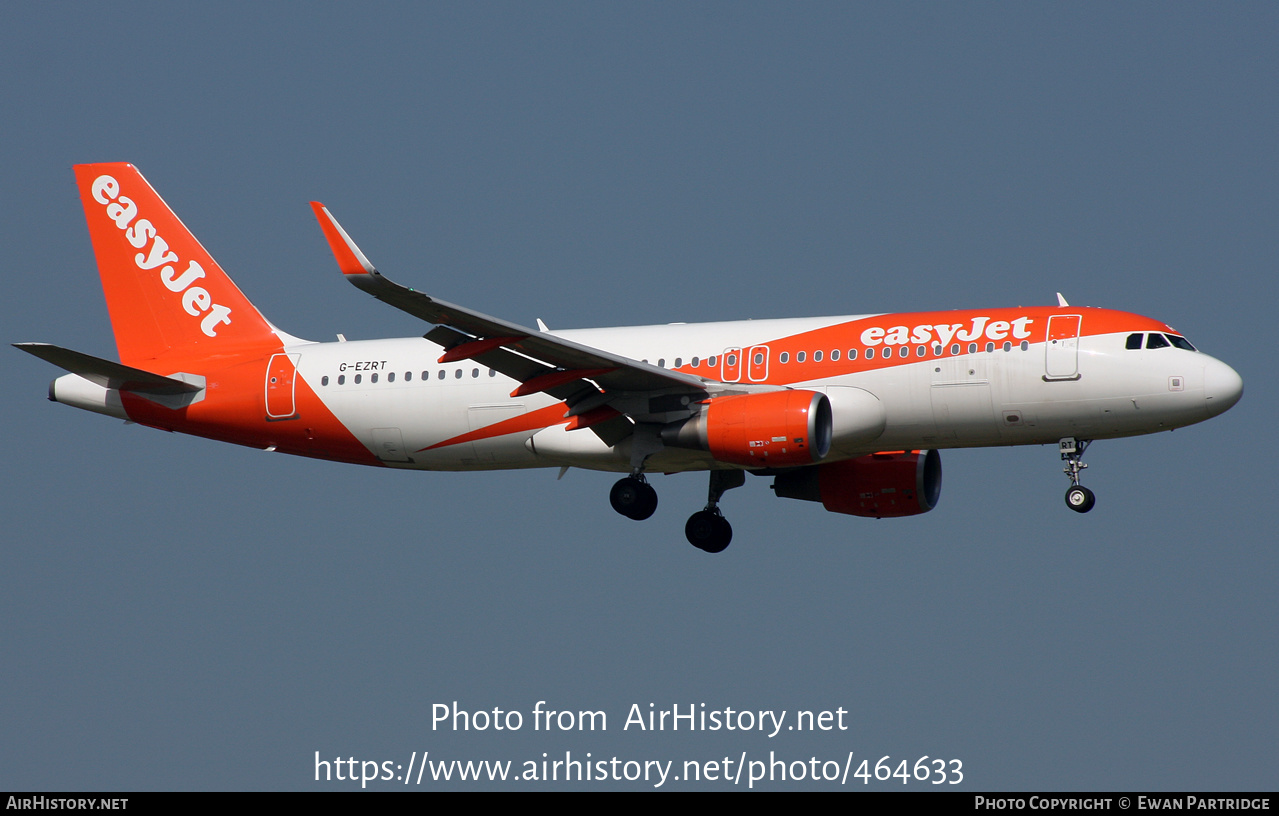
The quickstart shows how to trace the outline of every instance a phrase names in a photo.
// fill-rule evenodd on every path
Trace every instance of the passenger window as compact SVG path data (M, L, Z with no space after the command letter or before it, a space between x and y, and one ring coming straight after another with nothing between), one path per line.
M657 363L658 367L666 368L665 367L665 359L663 358L659 358Z
M924 357L927 353L927 349L925 346L921 345L916 348L916 356L920 357Z
M691 360L691 365L695 368L699 366L699 357L693 357Z
M1168 347L1171 346L1165 337L1162 334L1154 333L1150 333L1147 337L1146 349L1152 349Z
M951 345L950 352L953 356L959 354L961 349L960 345L956 343Z
M779 355L779 362L783 364L788 363L789 359L789 352L781 352Z
M362 376L361 374L357 374L355 375L354 376L354 381L353 379L354 384L360 384L361 382Z
M377 383L378 381L378 376L380 376L376 373L371 374L371 383Z
M323 386L327 386L329 383L329 378L327 375L322 377L321 384Z
M941 356L943 352L943 346L939 344L935 344L933 347L933 352L934 356Z
M823 352L819 350L814 353L814 362L821 362L823 359Z
M759 352L756 352L753 357L754 365L758 366L763 364L764 358L763 354Z
M1020 344L1020 349L1023 351L1027 351L1029 348L1029 342L1023 339Z
M978 348L976 343L970 343L968 349L968 354L975 354Z
M496 371L492 369L489 369L488 376L491 377L495 377L496 375Z
M712 367L712 368L716 366L717 362L717 356L710 356L707 361L708 366Z
M840 358L840 350L836 349L831 351L831 361L838 361Z
M345 383L345 376L343 375L339 375L337 382L338 385L344 385Z
M456 379L460 379L463 375L462 369L459 368L455 370L455 377Z
M440 370L439 370L437 378L440 380L442 380L446 378L446 372L442 369Z
M474 378L478 378L479 376L479 369L475 367L472 371L472 377Z
M848 357L849 360L856 360L858 357L858 349L854 348L849 350Z
M986 345L986 352L989 353L993 352L995 347L993 342L988 342Z
M682 358L681 358L676 357L674 363L674 368L678 368L682 366Z
M892 349L889 347L884 347L882 351L882 357L886 359L890 358L892 355Z
M797 363L804 363L806 360L806 352L801 351L797 353L796 357Z
M908 346L902 346L899 351L899 356L903 358L907 358L909 356L910 350Z
M1010 352L1012 348L1012 343L1009 341L1005 341L1002 347L1004 352Z
M1142 349L1143 333L1135 333L1128 336L1126 342L1126 349L1131 350Z

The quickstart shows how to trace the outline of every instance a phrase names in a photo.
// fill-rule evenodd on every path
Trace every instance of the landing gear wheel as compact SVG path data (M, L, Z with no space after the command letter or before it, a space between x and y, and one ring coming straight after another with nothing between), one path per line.
M1079 513L1085 513L1091 510L1095 503L1095 497L1092 491L1085 487L1076 485L1071 487L1067 492L1065 496L1065 500L1068 507L1073 510Z
M708 510L703 510L692 514L685 526L686 537L692 545L708 553L719 553L728 547L732 539L732 528L728 521L716 512Z
M615 483L610 493L610 503L616 512L634 520L640 521L651 517L656 510L658 499L656 492L650 485L636 477L626 477Z

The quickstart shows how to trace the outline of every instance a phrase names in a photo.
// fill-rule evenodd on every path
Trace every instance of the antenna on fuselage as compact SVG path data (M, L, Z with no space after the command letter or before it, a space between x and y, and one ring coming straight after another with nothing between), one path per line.
M1059 307L1068 307L1069 305L1066 300L1060 292L1056 292Z

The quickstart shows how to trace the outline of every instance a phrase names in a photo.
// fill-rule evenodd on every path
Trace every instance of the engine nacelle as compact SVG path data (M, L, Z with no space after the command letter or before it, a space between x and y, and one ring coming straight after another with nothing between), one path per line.
M814 464L824 458L830 450L832 434L832 415L829 402L823 393L804 390L778 391L735 395L711 399L700 414L681 423L666 426L661 433L662 442L671 446L707 450L719 461L750 467L791 467Z
M936 450L878 453L853 459L801 468L777 476L772 487L779 497L820 501L828 511L859 516L881 518L915 515L934 509L939 497L942 477L940 457Z

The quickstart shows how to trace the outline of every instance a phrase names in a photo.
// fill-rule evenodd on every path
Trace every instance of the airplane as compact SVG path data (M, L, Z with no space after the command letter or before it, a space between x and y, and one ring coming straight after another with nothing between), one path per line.
M688 542L705 552L722 552L733 538L719 500L751 474L772 478L777 497L820 502L827 511L863 517L901 517L931 511L939 500L943 448L1056 444L1070 484L1065 499L1071 511L1089 512L1096 496L1079 482L1084 451L1094 440L1154 433L1198 423L1229 410L1242 396L1243 380L1230 366L1197 350L1180 332L1155 319L1115 310L1071 307L1059 293L1057 306L757 320L557 331L520 325L433 297L383 277L324 205L310 204L342 274L357 288L434 326L419 337L314 343L289 335L264 318L131 163L76 165L75 172L115 337L120 363L40 342L14 345L69 372L50 383L49 400L151 427L300 456L406 470L455 471L553 467L624 473L610 491L611 506L637 522L652 516L659 502L648 473L709 472L708 502L685 525Z

